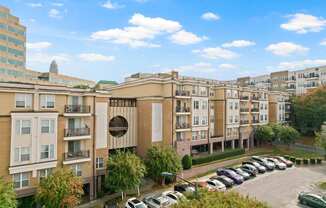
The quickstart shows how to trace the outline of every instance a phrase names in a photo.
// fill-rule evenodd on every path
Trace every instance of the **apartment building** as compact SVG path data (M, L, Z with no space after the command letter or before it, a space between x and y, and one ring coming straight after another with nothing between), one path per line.
M234 148L248 148L253 145L253 131L259 125L263 125L268 124L270 111L269 104L269 91L264 89L260 90L229 85L221 85L219 81L180 76L177 71L172 73L144 74L140 73L132 75L126 79L126 81L118 85L110 86L109 90L113 97L129 99L134 99L136 103L136 112L132 117L137 117L138 125L135 121L137 132L137 141L134 141L134 149L139 155L144 156L148 148L155 145L168 145L174 147L179 155L191 154L194 155L202 153L212 153ZM121 147L127 147L125 142Z
M6 83L0 82L0 133L1 137L0 144L1 148L0 155L0 175L8 180L12 180L18 197L24 197L33 195L40 180L48 175L56 168L70 168L78 176L82 177L86 196L93 198L96 190L101 189L97 185L103 183L104 172L108 155L107 124L106 120L108 116L108 94L104 92L96 92L89 90L80 89L48 84L49 85L43 85L20 83Z
M289 99L289 95L288 93L273 91L272 90L269 94L269 122L274 123L286 123L290 121L291 109L291 104Z
M276 91L282 91L287 92L292 95L303 95L312 90L316 88L321 86L326 85L326 66L321 66L319 67L313 67L295 71L282 71L274 72L270 74L263 75L255 77L242 77L237 79L237 84L242 87L249 87L262 89L266 89Z

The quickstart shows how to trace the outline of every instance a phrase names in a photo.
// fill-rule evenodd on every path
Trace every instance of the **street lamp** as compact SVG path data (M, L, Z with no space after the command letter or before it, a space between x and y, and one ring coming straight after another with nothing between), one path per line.
M198 195L198 184L196 183L194 183L183 178L174 173L166 172L162 172L161 175L162 176L165 178L166 177L170 177L175 176L181 180L193 186L194 186L195 190L194 194L196 199Z

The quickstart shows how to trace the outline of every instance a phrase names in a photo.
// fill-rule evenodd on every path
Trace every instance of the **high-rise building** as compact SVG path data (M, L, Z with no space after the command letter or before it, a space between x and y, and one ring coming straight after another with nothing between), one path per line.
M20 22L18 17L12 15L9 9L0 5L0 71L7 71L8 74L13 73L11 74L19 73L20 69L25 67L26 57L26 28Z

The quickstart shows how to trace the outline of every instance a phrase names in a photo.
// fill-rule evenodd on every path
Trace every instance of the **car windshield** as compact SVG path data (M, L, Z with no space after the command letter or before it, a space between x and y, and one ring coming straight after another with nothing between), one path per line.
M251 162L256 166L260 166L258 162Z
M177 198L172 194L167 194L167 196L175 200L177 200Z
M230 170L228 172L231 176L235 177L233 176L237 176L237 175L234 171Z
M243 174L245 172L240 168L235 169L238 170L236 171Z
M135 205L135 208L146 208L146 206L142 203L140 204Z

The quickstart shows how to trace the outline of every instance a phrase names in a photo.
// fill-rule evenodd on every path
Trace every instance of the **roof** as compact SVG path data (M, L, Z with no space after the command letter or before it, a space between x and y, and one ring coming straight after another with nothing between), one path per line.
M117 85L118 83L118 82L111 80L102 80L98 81L98 84L108 84Z

